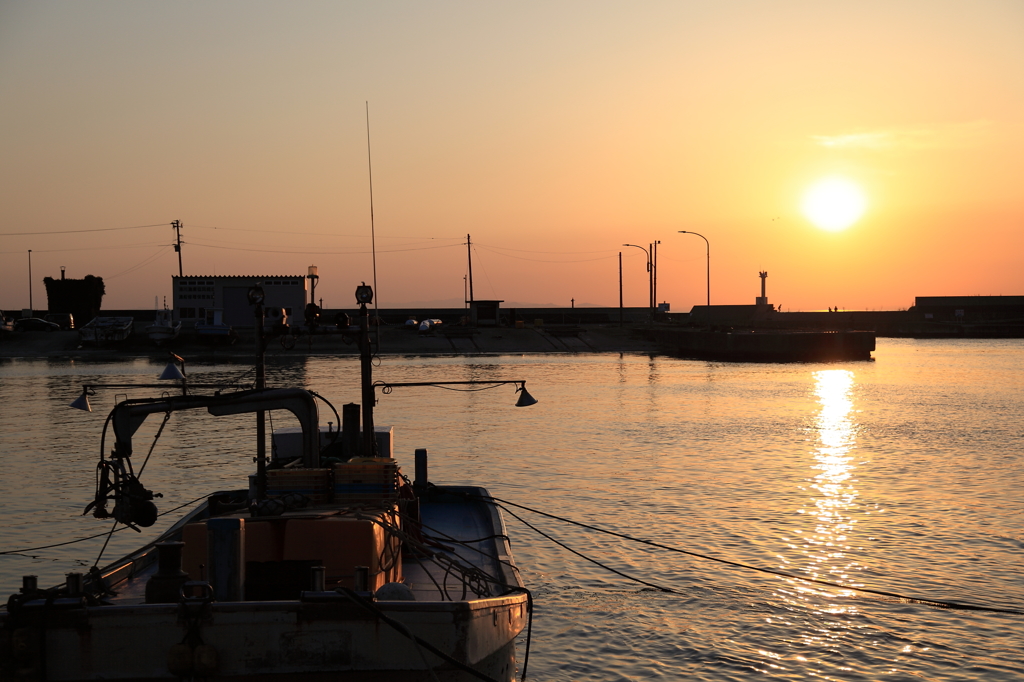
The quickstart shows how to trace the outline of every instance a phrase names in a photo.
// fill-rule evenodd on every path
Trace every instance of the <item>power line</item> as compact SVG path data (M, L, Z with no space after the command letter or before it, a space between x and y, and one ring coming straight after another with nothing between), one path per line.
M68 234L94 232L99 232L123 230L138 229L156 227L165 227L169 223L163 223L159 224L122 227L86 229L78 230L51 231L37 232L5 233L0 233L0 236L29 236L59 234Z
M239 251L269 253L305 255L307 254L316 255L353 255L370 253L370 250L362 251L327 251L319 249L313 250L301 250L261 249L212 245L192 240L187 243L193 246L198 246L218 249ZM393 249L382 251L380 253L397 253L401 252L443 249L456 247L460 247L462 244L450 244L437 246L402 249Z
M136 265L128 269L114 275L106 278L108 281L113 279L129 273L142 267L153 261L164 253L166 252L167 245L161 246L159 250Z
M198 225L190 225L190 227L195 228L215 230L236 231L270 234L280 234L355 238L365 239L366 235L356 234L346 234L315 232L307 232L291 230L260 230L248 228L236 228ZM417 237L413 238L404 236L379 236L383 239L406 239L429 240L457 240L461 241L462 237Z
M607 253L607 250L567 252L557 251L539 251L519 249L515 249L488 244L481 244L477 241L476 245L488 248L509 251L513 251L527 253L554 254L567 254L565 255L578 254Z
M60 249L49 249L45 250L33 249L33 253L59 253L71 251L104 250L103 251L122 249L133 249L159 245L166 246L167 244L163 242L148 242L117 246L87 247ZM23 254L24 250L18 250L14 251L0 251L0 255L15 254Z
M550 260L530 258L503 253L487 247L480 247L486 250L491 251L497 255L501 255L505 257L534 262L553 263L575 263L590 262L615 258L617 257L614 253L608 255L595 258L571 260Z

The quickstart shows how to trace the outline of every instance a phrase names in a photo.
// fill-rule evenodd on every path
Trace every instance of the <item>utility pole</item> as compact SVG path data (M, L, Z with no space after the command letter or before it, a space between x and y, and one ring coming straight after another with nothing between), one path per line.
M30 305L29 307L30 311L30 316L34 315L33 297L32 292L32 262L31 255L32 251L30 248L28 251L28 267L29 283Z
M474 302L472 268L471 247L471 241L470 236L468 233L467 236L468 271L469 301L470 303Z
M176 242L174 246L174 250L178 254L179 266L179 277L183 277L180 231L182 225L180 220L173 220L171 226L176 230Z

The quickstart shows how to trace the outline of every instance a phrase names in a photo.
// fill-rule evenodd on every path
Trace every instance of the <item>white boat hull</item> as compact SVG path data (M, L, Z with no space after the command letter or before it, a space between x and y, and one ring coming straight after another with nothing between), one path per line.
M146 334L148 338L158 345L177 338L181 329L181 322L173 320L172 311L165 309L163 310L158 310L155 317L154 323L146 327Z
M113 342L123 342L131 335L133 328L133 317L98 317L78 329L81 342L95 344Z

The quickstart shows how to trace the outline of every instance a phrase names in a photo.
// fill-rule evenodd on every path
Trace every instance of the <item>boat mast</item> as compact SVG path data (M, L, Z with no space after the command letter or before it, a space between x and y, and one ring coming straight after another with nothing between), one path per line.
M265 356L264 327L264 310L263 306L264 294L262 287L255 286L249 292L249 297L254 306L256 354L257 358L255 388L260 391L266 388ZM259 409L256 413L256 444L257 448L256 461L257 465L256 494L257 501L262 501L266 496L267 477L266 464L266 430L265 411Z
M375 390L372 378L372 356L370 344L369 328L370 320L367 305L373 301L373 289L364 283L356 289L356 299L360 306L360 314L361 318L359 338L361 373L361 387L363 419L362 430L362 457L377 457L373 411L375 400Z

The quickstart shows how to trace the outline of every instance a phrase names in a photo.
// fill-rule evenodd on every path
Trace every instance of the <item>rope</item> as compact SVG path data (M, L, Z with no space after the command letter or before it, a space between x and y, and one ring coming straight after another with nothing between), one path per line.
M414 635L402 624L386 615L378 608L348 588L338 588L338 591L410 640L463 671L485 682L498 682L493 678L489 677L452 657L435 647L428 642ZM434 668L429 668L432 674Z
M157 442L162 434L163 431L173 412L169 410L165 413L161 424L157 432L145 459L136 477L136 478L140 478L148 462Z
M915 603L949 609L1020 615L1024 615L1024 611L910 596L904 594L854 586L801 576L786 572L737 562L674 547L594 526L544 512L491 496L483 496L466 493L466 496L489 500L514 516L519 517L502 505L508 505L580 527L657 548L744 569L841 589L893 598L909 603Z
M12 550L0 551L0 555L15 555L19 554L69 545L98 538L112 533L129 529L128 525L122 527L89 536L63 542L42 546ZM158 514L158 517L172 513L197 502L203 500L213 494L208 494L185 503L174 508Z
M632 576L606 565L571 548L535 527L507 508L501 507L508 513L528 527L568 551L604 569L635 582L645 585L663 592L674 593L680 593L679 591L653 584Z
M107 547L111 537L115 531L117 527L117 521L115 520L111 527L110 531L107 535L107 537L93 565L94 569L98 568L98 564L104 553Z

